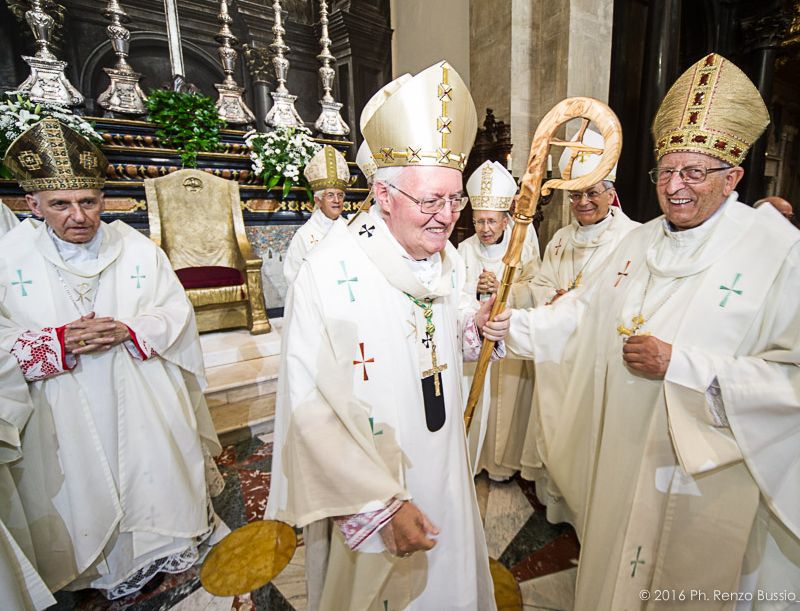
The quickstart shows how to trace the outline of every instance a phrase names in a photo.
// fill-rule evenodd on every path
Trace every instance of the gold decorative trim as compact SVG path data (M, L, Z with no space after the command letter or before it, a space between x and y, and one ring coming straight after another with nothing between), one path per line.
M513 200L513 196L509 197L497 196L482 196L473 196L469 198L470 204L473 210L478 210L507 211L510 207Z

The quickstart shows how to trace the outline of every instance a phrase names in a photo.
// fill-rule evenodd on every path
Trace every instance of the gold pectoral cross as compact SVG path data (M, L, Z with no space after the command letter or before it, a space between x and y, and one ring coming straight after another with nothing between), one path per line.
M579 287L582 281L582 273L584 272L579 272L575 279L568 285L567 291L570 291L575 289Z
M90 284L82 283L77 286L75 290L78 296L81 305L84 306L84 302L89 300L89 295L93 290Z
M422 372L423 379L432 376L434 377L434 382L435 396L437 397L441 396L441 373L448 368L447 364L438 365L435 347L431 351L432 368Z
M638 335L646 336L651 334L649 332L641 333L637 333L645 323L646 321L645 317L640 313L631 318L632 327L628 328L621 324L617 328L618 334L623 336L630 337Z

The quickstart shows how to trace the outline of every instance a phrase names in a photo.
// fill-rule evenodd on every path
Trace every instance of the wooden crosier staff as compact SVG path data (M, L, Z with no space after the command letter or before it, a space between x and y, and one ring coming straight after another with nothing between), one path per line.
M520 195L515 207L514 224L508 249L503 259L505 265L500 286L490 316L490 320L503 311L507 302L513 278L519 265L523 246L528 227L533 218L540 195L548 195L552 189L582 190L605 179L618 160L622 143L622 131L618 118L607 105L595 99L586 97L575 97L565 99L552 108L541 120L533 137L526 173L522 177ZM552 179L541 185L550 146L570 147L574 156L584 153L603 153L598 166L591 172L577 179ZM495 342L484 338L468 399L464 417L466 430L469 432L475 409L482 392L486 373ZM583 118L578 141L564 142L553 137L562 124L574 118ZM593 122L603 136L605 143L603 150L583 145L580 140L589 122Z

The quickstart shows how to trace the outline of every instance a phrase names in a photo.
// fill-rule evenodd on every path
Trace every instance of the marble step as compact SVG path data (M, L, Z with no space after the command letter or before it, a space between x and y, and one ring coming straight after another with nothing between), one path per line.
M227 445L245 439L272 432L274 428L275 402L275 394L269 394L246 400L214 406L209 406L212 419L216 430L222 444Z
M276 390L280 356L276 354L270 356L257 358L230 364L207 368L206 373L208 384L205 394L209 407L221 406L267 395L274 394Z

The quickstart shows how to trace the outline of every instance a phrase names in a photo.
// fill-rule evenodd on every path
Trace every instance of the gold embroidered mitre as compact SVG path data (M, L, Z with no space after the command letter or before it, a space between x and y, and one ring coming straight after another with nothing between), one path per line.
M508 211L517 191L517 185L512 175L499 162L487 160L472 173L466 184L466 188L472 210Z
M711 156L735 166L741 163L750 147L766 128L769 123L768 111L756 87L738 67L720 55L712 53L700 60L680 76L670 89L661 104L652 124L656 160L671 152L695 152Z
M24 191L31 192L54 190L101 189L105 183L108 162L104 154L91 142L53 117L47 117L23 133L11 143L6 153L3 163L9 169Z
M438 62L404 82L392 93L385 100L362 125L362 132L368 142L378 168L397 166L433 166L448 167L463 171L476 134L477 126L477 116L474 104L468 89L459 75L447 62Z
M342 154L331 146L326 145L314 155L304 169L304 174L312 190L337 189L346 190L350 183L350 174L346 160Z

